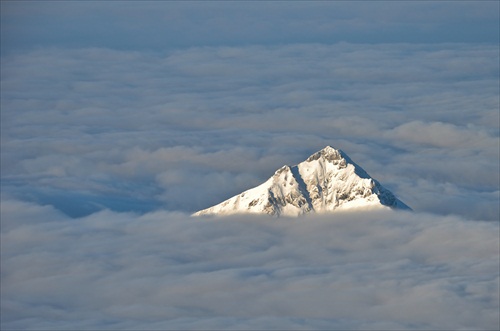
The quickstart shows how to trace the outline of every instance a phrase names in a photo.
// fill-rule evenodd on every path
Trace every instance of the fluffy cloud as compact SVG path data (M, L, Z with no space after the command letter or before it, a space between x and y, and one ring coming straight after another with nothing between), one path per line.
M109 2L2 2L1 113L1 329L499 329L499 316L499 115L498 2L454 3L396 2L382 5L363 3L201 3L161 2L116 4ZM321 215L295 219L259 217L192 218L188 215L265 181L282 164L296 164L327 144L341 149L416 211Z
M306 44L302 45L191 48L162 54L91 48L75 50L43 49L2 57L2 192L8 196L51 204L73 216L80 216L101 209L147 211L159 206L187 212L202 209L262 182L284 164L296 164L327 144L340 148L416 210L445 214L458 214L477 219L498 219L498 125L498 52L496 46L451 44L421 45L399 44L387 45Z
M471 125L461 128L451 124L439 122L425 123L421 121L413 121L401 125L388 132L389 136L394 139L399 139L408 142L436 147L461 148L467 148L478 147L478 149L494 154L495 148L498 147L498 139L492 136L484 129L475 127Z
M448 329L495 329L499 326L498 223L471 221L455 217L440 217L419 213L384 213L320 215L297 219L257 217L231 217L220 219L192 218L184 214L160 211L143 214L117 213L106 210L78 219L71 219L54 209L12 200L3 200L2 208L2 327L8 329L197 329L201 328L230 329Z

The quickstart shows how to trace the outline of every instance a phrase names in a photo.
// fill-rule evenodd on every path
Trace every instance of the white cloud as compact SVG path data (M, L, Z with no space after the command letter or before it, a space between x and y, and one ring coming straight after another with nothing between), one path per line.
M452 44L422 45L398 44L390 45L307 44L303 45L194 48L174 51L166 55L101 49L60 50L46 49L6 56L2 60L2 192L24 199L52 204L67 211L69 202L92 205L74 215L96 210L98 204L118 210L148 210L148 206L162 204L168 209L192 212L223 200L263 181L284 164L295 164L326 145L342 148L353 159L417 210L447 214L460 214L473 218L497 219L498 205L494 199L480 200L480 196L494 197L498 189L498 52L496 46ZM458 189L439 199L444 203L429 203L428 196L439 197L446 184ZM420 179L427 182L425 191L414 189Z
M435 147L460 148L474 148L483 149L494 155L498 152L499 143L498 138L491 135L484 129L469 125L465 127L459 127L450 123L437 122L425 123L421 121L412 121L403 124L386 133L392 139L399 139L407 142L420 144Z
M396 3L387 4L325 3L284 5L280 3L204 3L200 6L187 3L116 4L109 2L2 3L1 191L1 329L413 329L498 329L499 325L499 119L498 3ZM189 218L189 213L216 203L262 182L284 164L296 164L327 144L342 149L417 212L317 215L296 219L232 217L221 219ZM472 44L446 44L439 41L464 41ZM338 41L367 42L371 44L351 44ZM437 42L429 44L411 44L416 41Z
M386 213L319 215L299 219L242 217L211 219L192 218L184 214L159 211L141 215L103 211L78 219L69 219L54 209L12 200L2 200L2 328L98 329L196 329L208 327L219 329L380 329L494 329L498 327L499 256L498 223L465 220L457 217L441 217L418 213Z

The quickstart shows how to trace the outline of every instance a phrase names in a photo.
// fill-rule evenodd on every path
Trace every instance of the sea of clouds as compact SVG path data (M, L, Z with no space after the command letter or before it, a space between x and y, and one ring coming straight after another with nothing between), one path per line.
M50 207L15 201L3 201L2 207L2 324L4 329L93 329L145 329L366 329L387 330L391 329L446 330L468 329L495 330L499 324L499 226L497 222L472 221L453 216L445 217L419 213L393 212L323 215L294 218L235 216L224 218L194 218L178 212L157 211L141 215L103 211L75 220Z
M99 48L64 49L50 48L11 53L2 57L1 142L2 195L1 208L1 329L498 329L499 325L499 77L498 44L354 44L342 43L269 46L209 47L180 49L162 53L121 51ZM259 217L193 218L189 215L263 182L284 164L295 165L326 145L340 148L415 211L325 215L313 215L296 219Z
M441 44L433 45L356 45L343 43L331 45L306 45L190 48L165 54L97 49L62 50L46 49L6 56L2 62L2 193L16 198L55 206L72 216L82 216L101 209L148 211L155 207L191 212L210 206L264 181L284 164L295 165L326 145L342 149L368 172L416 210L441 214L457 214L476 219L497 220L499 212L499 142L498 47L486 45Z

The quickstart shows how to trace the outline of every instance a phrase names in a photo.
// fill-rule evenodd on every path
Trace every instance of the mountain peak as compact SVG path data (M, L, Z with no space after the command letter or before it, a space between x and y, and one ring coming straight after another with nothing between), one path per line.
M341 152L340 148L339 150L338 150L329 145L326 146L326 147L319 151L319 152L324 154L325 155L333 154L337 154Z
M326 147L315 153L310 156L306 161L309 159L317 159L321 157L336 159L338 159L342 158L341 151L334 148L330 146L326 146Z
M334 164L338 164L342 167L344 167L348 164L343 156L343 152L340 150L334 149L334 148L330 146L326 146L326 147L319 151L313 154L304 161L307 162L311 162L316 160L323 159L326 161L333 162Z
M252 213L280 216L296 216L311 212L332 212L336 210L354 210L380 208L410 209L377 181L369 176L362 168L351 160L345 153L330 146L327 146L321 150L313 154L304 161L291 167L286 165L277 170L272 177L262 184L233 197L219 204L193 214L194 216L216 214L220 215Z

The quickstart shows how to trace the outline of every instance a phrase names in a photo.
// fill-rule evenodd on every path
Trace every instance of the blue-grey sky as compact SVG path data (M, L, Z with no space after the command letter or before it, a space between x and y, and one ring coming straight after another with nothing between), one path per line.
M499 17L499 1L329 1L308 2L266 1L262 2L178 1L2 1L2 52L31 49L35 47L101 47L125 50L154 50L159 51L198 46L216 46L269 45L299 43L335 43L339 42L370 43L431 43L454 42L479 43L499 43L498 23Z
M478 1L186 2L164 1L1 1L1 329L239 329L499 329L499 312L500 115L499 110L499 1ZM236 216L223 219L193 219L189 215L263 182L284 164L295 165L326 145L339 148L412 208L414 212L315 215L294 220Z

